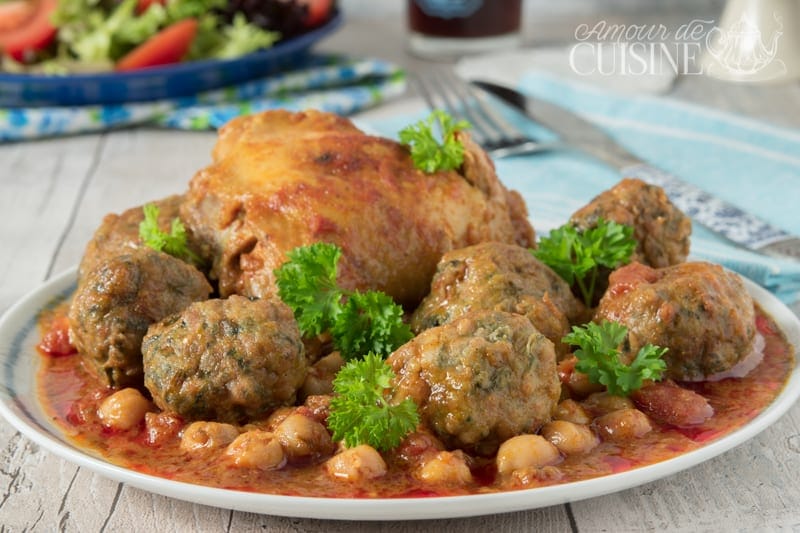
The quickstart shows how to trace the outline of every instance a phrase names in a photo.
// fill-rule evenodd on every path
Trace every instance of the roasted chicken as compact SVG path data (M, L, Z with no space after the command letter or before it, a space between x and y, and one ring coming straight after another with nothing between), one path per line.
M218 279L220 295L238 294L260 297L275 293L273 270L286 261L286 251L320 241L336 243L344 250L339 266L339 283L347 289L379 289L406 305L416 305L427 292L438 261L446 251L485 241L497 241L534 247L534 236L522 198L499 183L491 159L462 132L460 137L467 151L460 170L426 174L414 167L407 148L391 140L365 134L343 117L314 111L295 113L278 110L235 119L221 129L212 164L193 177L180 215L204 246L207 258L212 261L211 277Z

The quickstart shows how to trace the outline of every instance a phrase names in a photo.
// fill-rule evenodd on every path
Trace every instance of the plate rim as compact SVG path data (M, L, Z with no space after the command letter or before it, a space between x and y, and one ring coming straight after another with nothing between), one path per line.
M698 465L750 440L781 418L800 398L800 366L797 359L800 342L800 319L771 293L742 276L747 290L759 304L778 324L794 350L795 364L783 389L776 399L754 419L731 433L700 448L667 460L623 472L575 482L551 486L483 494L438 497L354 499L277 495L217 488L177 481L138 472L116 465L68 443L63 433L54 426L62 441L53 433L40 430L36 421L21 418L10 405L16 395L12 383L0 383L0 413L13 428L57 457L118 482L125 483L143 490L193 503L276 516L345 520L414 520L468 517L534 509L612 494L672 475ZM49 279L17 301L0 317L0 363L5 370L4 380L14 368L11 362L13 344L27 323L45 306L74 286L77 278L77 267L73 267ZM39 366L38 360L33 363L34 370Z

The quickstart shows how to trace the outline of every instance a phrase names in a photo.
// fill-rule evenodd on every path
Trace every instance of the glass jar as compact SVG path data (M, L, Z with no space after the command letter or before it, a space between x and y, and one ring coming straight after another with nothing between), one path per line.
M522 0L408 0L409 51L416 55L428 58L443 58L494 51L511 48L519 45L522 8Z

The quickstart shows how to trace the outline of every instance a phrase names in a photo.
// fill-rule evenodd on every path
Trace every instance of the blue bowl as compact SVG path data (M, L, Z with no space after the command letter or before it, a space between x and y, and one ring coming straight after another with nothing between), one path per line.
M307 54L312 45L338 27L342 21L342 13L336 13L327 23L309 32L279 43L272 47L231 60L202 60L121 73L109 72L60 76L55 75L0 74L0 107L67 106L114 104L158 100L186 96L262 77L290 68L300 62Z

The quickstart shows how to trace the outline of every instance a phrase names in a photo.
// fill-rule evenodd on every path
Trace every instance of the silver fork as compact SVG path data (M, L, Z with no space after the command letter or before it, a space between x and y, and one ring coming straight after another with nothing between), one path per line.
M486 94L470 85L449 68L443 67L420 72L412 78L412 83L430 109L443 109L456 119L466 119L472 126L470 133L473 139L486 150L488 154L494 158L500 158L544 151L553 148L553 144L539 142L526 135L502 116L488 99Z

